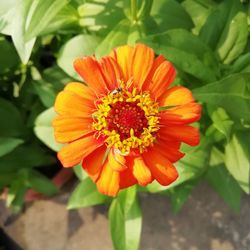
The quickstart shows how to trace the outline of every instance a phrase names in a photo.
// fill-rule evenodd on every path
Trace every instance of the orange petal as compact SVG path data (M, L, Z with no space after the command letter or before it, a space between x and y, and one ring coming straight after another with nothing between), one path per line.
M113 197L116 196L120 188L119 189L120 176L120 172L113 170L108 161L106 161L104 165L100 176L96 183L99 191L100 192L106 195L113 196Z
M97 95L104 94L107 92L107 85L104 78L102 73L101 68L97 60L93 57L81 57L83 58L76 59L74 62L74 67L77 72L83 79L87 84Z
M118 153L117 153L112 149L111 149L108 155L108 161L111 168L116 171L123 171L127 168L126 165L126 161L124 157L125 156L123 156Z
M201 105L197 103L193 102L194 103L189 103L185 105L178 106L174 108L169 109L165 111L162 111L160 114L161 119L160 120L160 124L163 125L171 124L182 125L191 123L195 122L199 120L201 115Z
M96 96L94 92L87 86L82 83L76 82L70 82L72 83L68 83L64 89L64 90L74 92L76 94L89 101L89 107L91 104L94 108L94 101L96 100Z
M122 72L119 66L115 60L111 57L103 57L100 61L101 69L102 67L102 72L103 74L109 90L113 90L119 87L119 82L123 80L124 76L123 78Z
M173 163L177 161L182 158L185 154L179 151L180 145L180 143L178 142L164 140L164 138L160 139L158 139L156 143L154 145L155 150L156 150L165 156L169 161Z
M144 83L153 65L154 59L154 51L150 48L142 44L137 44L134 48L133 58L132 65L132 74L135 86L136 85L141 90Z
M153 97L158 98L165 92L169 86L173 81L175 77L176 73L176 71L172 64L168 61L163 61L156 70L152 78L151 83L149 86L149 90Z
M190 103L194 101L194 99L190 90L184 87L180 86L176 86L169 89L161 96L159 100L160 102L160 106L175 106L184 105Z
M79 138L91 132L92 130L92 122L93 122L92 118L77 117L59 116L53 120L54 133L57 141L57 142L64 143L70 142Z
M170 184L176 180L178 176L178 173L176 169L169 160L160 153L152 148L151 147L148 151L143 154L143 158L145 162L149 168L153 176L161 185L165 186Z
M133 174L136 179L137 179L139 184L143 186L145 186L150 183L151 183L153 179L151 173L149 169L146 165L142 157L139 156L132 159L132 164Z
M76 165L80 163L82 159L83 159L97 148L102 145L103 145L103 142L98 140L94 138L93 133L90 134L80 139L70 143L62 148L58 153L58 157L64 167L71 167Z
M190 126L184 125L179 125L181 126L175 125L177 126L172 125L174 126L166 126L161 128L159 132L160 137L165 138L171 138L178 141L183 142L192 146L194 146L198 145L200 141L199 130L196 128Z
M58 95L56 99L54 107L56 112L62 115L66 115L84 117L91 116L91 115L93 111L93 107L92 103L88 100L83 98L77 94L73 92L69 91L61 91Z
M86 171L90 177L95 183L99 177L100 174L104 163L104 158L106 150L107 150L106 146L102 146L98 148L86 157L84 158L82 162L82 166Z
M133 48L127 45L119 47L115 49L114 49L110 56L114 58L120 66L121 69L123 73L124 79L125 83L126 82L131 78L132 74L132 66L133 68L132 62L133 52Z
M127 169L121 172L120 173L120 189L126 188L136 184L137 182L137 181L133 175L132 172L133 171L129 168L127 168Z

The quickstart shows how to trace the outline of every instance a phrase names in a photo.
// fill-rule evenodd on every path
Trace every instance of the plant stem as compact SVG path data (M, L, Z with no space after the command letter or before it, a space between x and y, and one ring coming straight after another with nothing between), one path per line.
M136 22L137 20L137 0L132 0L130 1L131 5L131 12L132 20Z

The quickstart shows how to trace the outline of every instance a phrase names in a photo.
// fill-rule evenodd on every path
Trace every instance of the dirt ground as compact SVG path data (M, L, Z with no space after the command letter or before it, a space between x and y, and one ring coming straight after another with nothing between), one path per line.
M242 196L242 207L239 216L233 213L215 191L204 183L197 188L179 213L175 214L170 211L170 206L169 201L166 197L162 197L158 195L145 195L141 196L141 201L143 213L143 226L140 250L250 250L250 199L246 196ZM50 200L43 200L34 202L26 206L25 210L20 216L13 216L4 206L3 202L0 202L0 225L24 250L112 250L112 245L109 232L106 206L99 206L77 210L67 211L65 205L70 194L64 193Z

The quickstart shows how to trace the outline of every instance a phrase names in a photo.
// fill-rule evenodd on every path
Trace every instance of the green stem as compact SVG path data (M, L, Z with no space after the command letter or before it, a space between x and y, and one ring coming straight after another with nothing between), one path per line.
M130 1L131 5L131 10L132 20L136 22L137 20L137 0L132 0Z

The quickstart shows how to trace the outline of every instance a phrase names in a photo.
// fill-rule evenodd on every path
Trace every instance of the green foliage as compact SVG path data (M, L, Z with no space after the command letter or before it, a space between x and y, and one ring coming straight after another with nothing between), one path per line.
M114 47L125 44L145 43L154 49L157 54L161 53L174 64L178 71L176 85L184 85L193 91L195 98L203 105L203 114L199 126L202 135L200 145L194 148L183 146L182 151L187 154L176 165L179 175L178 180L166 188L154 182L146 187L132 187L121 192L118 197L112 200L98 193L95 185L83 171L81 165L75 167L74 171L80 182L73 192L67 207L72 209L111 202L109 214L111 234L115 249L139 249L142 217L137 194L141 192L159 193L169 197L174 211L179 211L192 192L202 180L206 180L235 212L239 212L241 193L250 194L249 176L250 172L250 68L249 17L250 3L236 0L182 0L65 0L61 1L39 0L2 0L0 4L0 137L0 190L8 189L7 205L18 211L22 208L27 189L32 189L46 195L54 195L58 190L41 168L49 166L54 172L58 163L55 152L63 146L55 141L51 123L56 115L53 106L57 94L68 82L80 80L73 68L74 58L94 54L98 57L108 54Z

